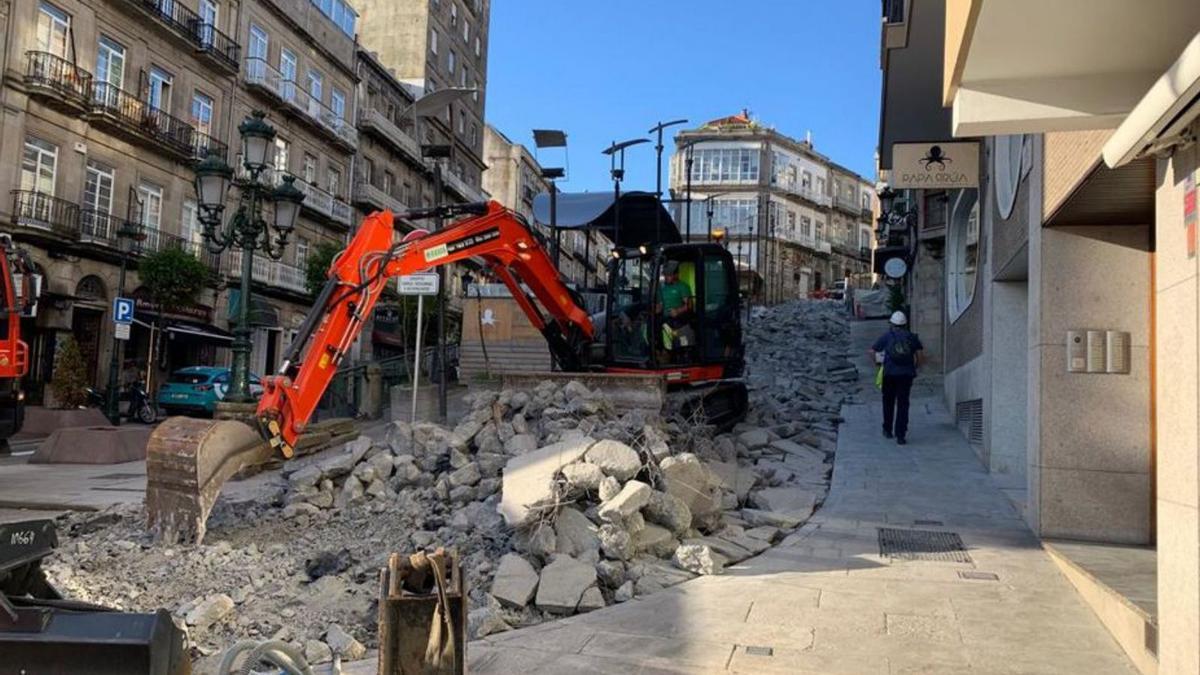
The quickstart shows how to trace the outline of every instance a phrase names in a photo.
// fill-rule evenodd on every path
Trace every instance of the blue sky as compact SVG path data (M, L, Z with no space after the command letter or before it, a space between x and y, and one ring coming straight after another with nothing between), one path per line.
M486 118L510 138L533 148L531 128L559 128L568 132L571 179L561 187L566 191L611 190L607 158L599 153L612 142L642 136L658 122L687 117L692 125L749 108L756 119L798 139L811 129L816 150L873 180L880 90L879 49L880 3L872 0L492 0ZM649 143L627 152L625 189L654 189L654 149Z

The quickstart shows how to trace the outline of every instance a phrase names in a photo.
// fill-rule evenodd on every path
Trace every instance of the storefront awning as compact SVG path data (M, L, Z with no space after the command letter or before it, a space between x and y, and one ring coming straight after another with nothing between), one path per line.
M175 320L169 323L165 329L171 338L183 337L224 344L231 342L234 336L229 332L214 326L185 321Z
M1184 49L1173 65L1162 74L1105 144L1103 151L1104 160L1109 167L1116 168L1181 138L1200 110L1200 33L1197 33Z

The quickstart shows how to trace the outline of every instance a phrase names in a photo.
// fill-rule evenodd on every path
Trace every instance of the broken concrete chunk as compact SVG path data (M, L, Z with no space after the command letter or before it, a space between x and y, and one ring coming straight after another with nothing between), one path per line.
M598 587L593 586L585 590L577 606L577 612L583 613L599 609L603 609L606 605L603 595Z
M235 604L232 598L222 593L218 593L206 597L188 611L185 618L186 624L198 631L205 631L213 624L223 619L233 611Z
M706 465L720 487L735 494L738 502L744 502L757 479L757 474L750 467L741 467L735 462L708 462Z
M670 557L680 542L675 538L670 530L653 524L647 524L634 538L634 546L637 553L645 553L658 557Z
M694 544L681 544L676 550L671 560L677 567L699 575L711 575L720 573L726 563L726 559L712 550L710 546Z
M771 436L768 430L759 428L745 431L738 436L738 440L749 449L753 450L768 445L771 441Z
M596 533L597 529L584 515L574 508L566 507L557 514L554 527L556 538L556 545L557 551L575 557L579 557L590 551L598 551L600 547L600 539Z
M707 546L714 552L731 561L737 562L750 557L751 553L749 550L720 537L698 537L683 540L682 544L693 545Z
M513 553L507 553L500 560L499 567L495 575L490 594L498 601L507 606L517 608L524 608L533 597L539 581L539 575L532 565L523 558Z
M633 555L632 537L623 527L610 523L605 523L598 529L598 534L601 544L601 550L607 558L619 560L629 560Z
M366 657L366 647L360 642L348 633L339 625L335 623L330 625L325 636L325 641L333 652L348 661L357 661Z
M618 441L606 439L597 442L588 450L585 456L586 461L599 467L607 475L615 478L619 481L625 481L631 479L640 471L642 463L638 453L627 445Z
M648 484L632 480L625 484L621 491L613 498L601 504L598 513L600 518L608 522L617 522L628 518L648 504L651 496L652 490Z
M598 495L601 501L607 501L613 498L620 492L621 486L620 481L610 476L604 478L601 482L598 488Z
M667 458L660 465L667 492L681 499L688 507L692 516L692 523L697 527L709 521L714 514L720 510L720 491L713 476L697 457L688 453Z
M797 486L768 488L751 493L751 502L759 509L785 514L800 521L807 519L814 510L815 502L818 496L815 490L811 491L803 489Z
M614 601L618 603L622 603L632 599L634 596L634 581L627 581L614 591Z
M539 609L556 614L569 614L575 612L585 591L596 584L596 573L593 566L564 555L560 555L542 570L537 590L535 603Z
M572 492L596 492L605 478L604 472L597 465L585 462L577 462L563 467L562 474Z
M311 665L317 665L330 662L333 656L331 648L322 641L309 639L305 642L304 649L304 656L306 661Z
M504 468L501 501L498 506L498 511L510 526L519 526L529 521L536 507L556 502L555 479L563 467L580 459L594 442L592 438L582 437L554 444L510 459Z
M677 536L685 535L691 527L692 517L690 509L683 500L671 494L654 490L644 511L644 516L647 521L663 526Z
M596 563L596 569L598 578L603 585L610 589L615 589L626 581L626 572L624 563L616 560L604 560Z
M766 511L755 509L743 508L740 512L741 518L748 524L754 526L769 526L784 529L792 529L799 525L805 519L785 512Z
M468 486L474 485L478 483L482 476L478 463L472 462L452 472L449 477L450 484L455 487Z
M308 487L315 487L319 482L323 476L322 469L316 465L311 465L302 469L293 472L288 478L290 488L294 490L302 489Z

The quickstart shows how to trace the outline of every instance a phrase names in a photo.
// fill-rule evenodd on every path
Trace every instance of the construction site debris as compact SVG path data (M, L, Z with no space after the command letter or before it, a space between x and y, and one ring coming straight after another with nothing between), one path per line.
M377 645L376 622L377 573L389 551L445 547L459 551L469 594L469 629L473 638L621 602L724 569L765 550L806 519L825 497L841 405L851 395L845 357L846 321L834 303L796 302L757 313L746 326L750 414L729 433L717 435L690 420L662 418L640 409L618 410L603 395L576 382L548 381L523 391L478 391L469 396L469 411L450 426L394 422L384 431L284 465L263 494L247 502L218 501L202 546L151 546L141 508L119 507L102 513L65 515L63 544L46 566L52 580L71 596L131 610L168 609L188 625L196 656L218 653L238 639L280 639L303 651L310 663L351 660Z

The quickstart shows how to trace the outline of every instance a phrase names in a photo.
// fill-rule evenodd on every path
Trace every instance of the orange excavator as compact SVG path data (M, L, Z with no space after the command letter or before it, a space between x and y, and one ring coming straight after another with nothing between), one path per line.
M24 393L21 388L21 379L29 371L29 348L21 338L20 319L33 306L35 290L33 279L33 266L25 251L15 246L9 235L0 234L0 299L4 303L0 310L0 421L0 455L7 451L8 438L20 431L24 418Z
M439 231L413 233L396 243L395 214L380 211L366 218L346 249L333 260L327 281L274 376L266 378L255 418L257 431L239 422L169 418L154 431L148 447L147 522L161 541L198 541L205 533L205 521L223 483L245 466L266 462L276 455L289 459L325 391L390 279L469 259L483 263L507 287L532 324L543 334L560 371L601 374L619 381L622 374L636 376L644 388L647 373L661 378L672 392L670 405L683 415L721 427L730 426L746 415L747 391L741 379L744 363L737 284L732 256L721 245L709 243L651 244L613 251L609 266L605 312L590 317L579 294L564 283L546 249L522 218L495 202L439 206L397 214L408 222L437 217L462 219Z

